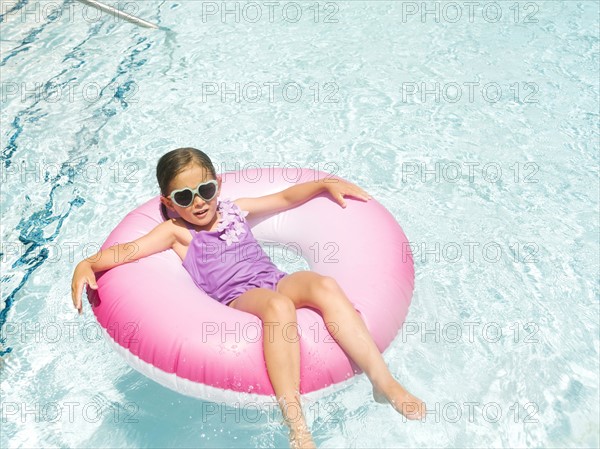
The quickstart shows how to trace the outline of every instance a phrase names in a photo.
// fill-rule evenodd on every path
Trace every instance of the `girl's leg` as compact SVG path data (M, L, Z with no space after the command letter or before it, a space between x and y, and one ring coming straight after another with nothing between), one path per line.
M333 278L309 271L299 271L284 277L278 284L277 291L291 299L297 308L308 306L320 310L326 323L335 323L336 327L332 336L344 351L348 354L367 376L373 385L373 396L377 402L388 402L398 411L410 419L418 419L425 413L425 404L407 391L394 379L385 363L381 354L359 314L337 283Z
M315 448L314 444L307 429L301 407L299 390L300 382L300 350L296 324L296 309L293 302L285 296L271 290L262 288L256 288L247 291L230 303L230 307L250 313L260 318L263 323L263 350L268 374L285 421L291 432L290 438L292 447L298 447ZM281 331L287 323L295 323L286 327L285 334Z

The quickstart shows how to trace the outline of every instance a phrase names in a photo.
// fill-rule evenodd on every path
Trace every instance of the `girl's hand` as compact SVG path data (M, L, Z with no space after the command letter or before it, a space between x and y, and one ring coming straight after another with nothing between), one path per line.
M373 198L368 193L358 186L356 185L340 179L330 180L323 183L326 189L336 201L340 204L342 208L346 208L346 203L344 200L344 196L350 196L366 201Z
M78 311L81 316L82 312L82 302L81 300L84 286L87 284L91 289L97 290L98 288L94 271L92 269L90 263L86 260L82 260L77 266L73 274L71 292L74 306Z

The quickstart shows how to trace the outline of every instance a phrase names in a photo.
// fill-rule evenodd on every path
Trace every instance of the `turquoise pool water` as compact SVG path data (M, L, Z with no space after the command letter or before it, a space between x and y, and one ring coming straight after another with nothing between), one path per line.
M416 275L415 294L405 326L384 355L392 373L433 410L424 422L406 422L390 408L372 402L368 380L362 375L346 389L315 403L305 403L318 445L331 448L498 447L599 447L599 298L598 207L599 5L593 1L478 2L251 2L151 1L122 3L121 8L162 26L160 30L143 29L73 2L3 2L0 36L2 185L1 443L1 447L286 447L286 435L276 416L218 406L173 393L132 370L100 337L87 301L79 319L71 306L70 281L75 262L95 252L110 231L130 209L158 193L153 170L160 155L173 148L192 145L209 153L220 171L275 164L323 169L360 184L393 213L413 244Z

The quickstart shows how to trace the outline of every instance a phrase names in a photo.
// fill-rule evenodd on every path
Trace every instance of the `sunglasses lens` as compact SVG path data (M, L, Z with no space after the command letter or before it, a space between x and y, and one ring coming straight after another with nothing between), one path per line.
M193 199L193 194L191 190L187 189L176 193L173 197L173 199L179 206L183 207L187 207L192 203Z
M209 183L211 184L207 184L200 187L199 192L200 196L206 201L209 201L215 196L217 188L214 183Z

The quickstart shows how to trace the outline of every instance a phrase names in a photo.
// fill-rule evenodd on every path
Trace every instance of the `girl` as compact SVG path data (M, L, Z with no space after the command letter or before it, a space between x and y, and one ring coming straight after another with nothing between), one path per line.
M241 244L256 243L244 216L259 217L295 207L326 191L344 208L344 195L368 201L371 197L359 187L341 180L337 182L309 182L295 185L277 193L255 198L240 198L232 202L218 200L222 182L208 156L198 149L180 148L163 155L158 162L156 175L161 192L161 207L166 220L146 235L134 241L137 251L133 256L124 248L129 242L106 249L80 262L74 272L72 282L72 298L75 308L82 312L81 296L85 284L97 290L95 273L168 249L173 249L196 282L208 295L230 307L256 315L263 322L296 323L296 308L308 306L320 311L325 322L343 323L332 337L366 374L373 385L373 398L380 403L389 402L396 410L410 419L419 419L425 411L424 404L404 389L392 376L360 316L334 279L309 271L303 271L287 274L279 270L264 252L250 261L235 259L235 263L223 262L223 252L235 251ZM299 387L300 379L299 344L295 326L291 326L292 335L275 333L272 338L263 338L264 355L268 373L285 421L290 430L291 447L315 447L301 410ZM209 242L220 251L202 252L202 247ZM177 214L177 218L167 218L165 207Z

